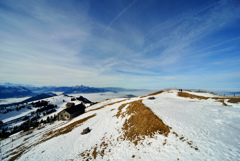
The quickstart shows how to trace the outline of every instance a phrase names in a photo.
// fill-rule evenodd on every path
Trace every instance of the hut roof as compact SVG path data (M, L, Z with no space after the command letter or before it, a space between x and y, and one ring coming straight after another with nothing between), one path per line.
M78 104L78 105L65 109L65 111L69 113L69 114L73 114L77 112L86 108L83 104Z
M75 105L76 104L72 102L68 102L66 105L66 107L71 107Z

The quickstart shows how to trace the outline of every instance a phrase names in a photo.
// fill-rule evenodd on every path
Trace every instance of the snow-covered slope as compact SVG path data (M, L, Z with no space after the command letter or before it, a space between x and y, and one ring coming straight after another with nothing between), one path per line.
M42 123L47 120L51 119L51 122L55 120L57 116L58 113L64 109L65 109L65 105L69 102L75 103L75 105L79 104L82 102L86 103L85 106L89 106L91 102L85 98L80 96L80 97L75 96L77 97L62 95L58 95L60 96L56 96L34 101L23 103L18 104L6 107L0 109L0 120L3 124L0 124L0 138L3 137L7 137L7 136L15 133L24 129L26 130L23 126L29 125L28 121L31 120L31 125L36 127L41 123ZM34 124L37 120L37 124L36 126L36 122L34 126ZM5 134L1 133L4 131ZM7 134L5 133L8 132Z
M34 130L33 133L26 135L17 134L1 142L2 154L2 160L57 160L86 160L90 159L103 160L204 160L240 160L240 126L238 125L240 121L240 103L230 103L223 99L226 106L220 101L214 97L201 99L201 97L191 98L178 96L178 90L168 90L145 96L128 99L124 98L119 98L102 101L100 103L87 107L85 113L69 121L58 121L39 130ZM80 133L88 126L91 131L84 135ZM199 93L190 93L197 95Z

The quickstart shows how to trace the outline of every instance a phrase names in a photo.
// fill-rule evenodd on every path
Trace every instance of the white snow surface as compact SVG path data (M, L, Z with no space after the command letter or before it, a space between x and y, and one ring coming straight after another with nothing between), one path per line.
M222 103L218 102L213 99L204 100L184 98L177 96L177 90L166 91L160 94L154 95L155 99L150 101L147 97L137 97L129 99L121 98L117 98L103 101L87 108L85 113L69 121L58 121L40 130L34 130L32 134L26 135L15 135L5 140L1 141L1 154L2 160L8 160L15 155L10 153L22 151L23 152L16 160L26 161L29 160L54 161L77 160L84 160L81 153L89 151L89 155L93 158L92 154L94 150L100 151L104 150L104 155L98 154L94 160L141 160L145 161L150 160L164 160L166 161L179 160L240 160L240 128L239 124L240 120L240 104L232 104L224 102L233 106L223 106ZM123 104L132 102L138 100L143 100L143 104L148 107L167 125L171 127L171 133L166 137L157 133L153 138L147 137L136 146L130 141L118 139L123 133L122 128L124 121L130 117L128 116L123 118L114 116L118 113L118 107ZM93 115L95 116L85 121L76 127L70 132L45 140L47 132L66 128L75 122ZM80 134L87 126L91 129L90 133L83 135ZM60 106L64 106L64 102L60 105L57 98L56 100L52 100ZM176 132L179 136L178 137L172 132ZM184 137L183 142L179 137ZM187 144L192 140L192 145ZM128 105L123 108L124 112ZM104 147L103 142L107 144ZM197 146L198 150L195 149Z
M37 108L33 108L29 102L29 106L33 109L31 110L24 108L18 111L14 110L15 111L11 111L5 114L0 114L0 121L1 119L4 123L18 118L24 116L28 115L32 112L37 110ZM58 107L56 112L49 114L51 115L46 115L46 119L49 116L51 116L58 113L59 112L64 109L67 102L71 101L71 99L72 98L61 95L60 96L50 97L51 98L41 99L44 100L49 101L49 104L57 105ZM12 105L14 106L7 107L7 109L14 109L19 105ZM81 102L77 101L74 101L75 104L79 104ZM33 102L37 102L38 100L37 101L33 101ZM41 118L44 120L45 116L44 118ZM64 99L64 103L63 101Z

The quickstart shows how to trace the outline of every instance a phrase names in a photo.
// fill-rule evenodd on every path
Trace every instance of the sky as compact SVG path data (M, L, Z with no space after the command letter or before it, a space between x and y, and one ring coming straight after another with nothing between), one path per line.
M84 85L99 87L151 88L240 88L240 0L167 0L81 0L0 0L0 82L5 82L29 84L38 86L47 85L61 86Z

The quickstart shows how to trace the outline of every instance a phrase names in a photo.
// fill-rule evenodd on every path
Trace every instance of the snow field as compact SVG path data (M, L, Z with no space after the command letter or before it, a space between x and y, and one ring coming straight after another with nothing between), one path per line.
M57 160L85 160L89 159L104 160L170 160L239 160L240 156L240 135L239 137L240 129L239 125L240 119L240 104L231 104L225 101L229 106L225 106L213 99L202 100L178 97L177 90L170 90L154 96L154 100L146 99L149 97L139 97L128 99L120 98L102 101L87 108L85 113L67 122L60 121L48 126L43 129L39 130L15 140L15 141L4 146L2 151L7 153L4 157L9 154L9 150L20 145L28 147L18 160ZM158 134L154 135L153 138L147 137L136 145L122 137L123 133L122 128L125 121L132 116L127 115L124 117L116 117L119 107L124 104L143 99L143 104L148 107L167 125L171 127L168 137ZM42 142L40 141L47 138L46 134L50 132L68 128L69 126L91 116L93 116L77 126L71 131L61 135L56 136ZM92 130L89 134L81 135L82 130L88 127ZM58 102L58 106L65 106L64 103ZM126 112L128 104L121 111ZM14 151L21 151L20 147ZM7 160L12 156L2 159Z
M210 99L206 100L202 100L185 98L176 97L176 91L172 93L164 93L157 96L156 97L159 101L144 100L143 102L146 106L151 107L152 111L165 121L166 124L172 127L174 131L193 141L194 144L199 148L200 152L199 151L200 156L196 155L191 159L210 160L236 160L240 158L239 144L240 138L238 134L240 132L240 128L238 124L240 121L240 113L239 108L230 107L222 106L220 102L215 102L215 100ZM193 158L197 156L197 158Z

